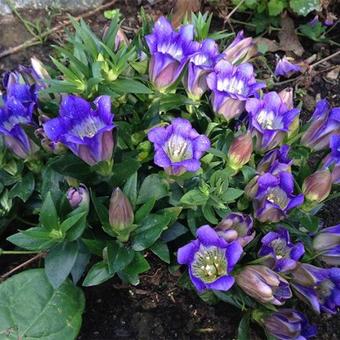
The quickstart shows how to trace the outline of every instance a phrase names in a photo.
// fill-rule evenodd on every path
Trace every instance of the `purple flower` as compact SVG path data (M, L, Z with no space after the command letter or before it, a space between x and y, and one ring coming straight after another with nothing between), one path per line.
M24 159L36 152L38 148L28 136L22 126L25 125L33 125L33 113L37 105L37 98L34 86L31 86L24 83L20 74L16 72L10 72L5 75L3 83L7 93L4 96L4 106L0 108L0 134L4 136L5 143L9 149L19 157Z
M286 104L276 92L269 92L263 96L263 99L252 98L247 100L246 109L249 114L250 129L256 138L256 143L255 147L258 151L263 152L270 150L281 144L289 131L300 111L299 109L288 109Z
M241 246L244 247L254 239L256 233L254 228L252 216L240 213L230 213L220 222L216 228L217 234L227 242L231 242L235 240L240 243Z
M340 184L340 134L336 135L332 135L330 139L330 144L331 152L328 156L327 155L323 161L323 168L328 168L331 170L332 176L332 182L336 184Z
M154 160L155 164L165 169L168 174L175 175L180 175L186 171L195 172L200 168L200 159L204 152L210 148L210 141L205 135L201 135L193 128L188 120L180 118L174 118L168 127L156 127L150 130L148 134L148 139L154 144L155 152Z
M204 225L196 230L197 239L178 249L177 257L178 263L188 265L189 269L189 274L192 282L196 289L201 292L207 289L227 291L233 286L235 279L230 274L241 256L243 251L241 245L237 242L228 243L218 235L216 231L208 225Z
M303 256L304 252L304 247L301 242L294 244L290 241L290 236L288 230L281 228L276 231L272 231L268 233L263 237L261 241L262 245L259 251L258 256L268 256L275 260L274 261L275 265L273 269L278 272L284 272L289 271L295 268L298 260Z
M244 32L240 31L232 42L227 48L227 49L222 52L222 58L232 64L236 64L243 63L250 59L252 57L256 55L257 53L256 45L254 41L251 37L245 38L244 36Z
M183 80L184 86L187 92L189 97L194 100L199 100L204 93L208 88L206 78L208 74L212 69L215 62L215 60L218 55L218 46L213 39L205 39L201 44L199 50L192 55L189 59L188 66L188 71Z
M313 19L308 22L308 25L312 27L314 27L320 22L319 19L318 15L315 15Z
M280 172L277 176L267 173L259 177L257 183L257 192L253 202L255 213L255 217L261 222L268 222L275 223L285 218L290 210L303 204L304 198L302 194L295 196L293 194L294 186L294 182L292 174L287 172Z
M321 229L321 231L314 237L313 242L313 247L316 252L320 254L318 258L328 265L340 266L340 223L338 225Z
M276 305L283 305L287 299L292 298L292 293L290 289L289 284L285 279L264 265L247 265L235 277L238 285L245 293L262 303L270 303Z
M106 161L111 159L114 146L113 130L115 126L113 123L113 115L111 112L111 102L109 96L100 96L93 102L94 108L91 107L92 103L74 95L68 95L63 98L61 104L58 118L48 120L48 121L42 125L47 136L52 142L56 143L60 142L66 146L76 155L88 164L92 166L102 161Z
M238 66L234 66L230 63L222 59L215 64L214 71L208 75L207 80L208 87L213 91L212 100L213 110L218 114L222 116L227 120L237 117L243 112L245 105L245 101L250 97L256 94L257 91L265 86L265 84L256 82L253 67L250 63L245 63Z
M311 124L303 135L301 139L301 143L315 151L318 151L327 148L329 145L330 139L332 135L340 134L340 106L332 109L328 101L325 99L319 101L316 105L315 110L310 120Z
M272 336L279 340L305 340L309 339L317 334L315 326L309 324L307 319L305 315L293 309L280 309L276 312L274 312L268 316L263 319L263 325L266 331Z
M297 72L301 72L302 70L301 66L294 64L289 61L292 58L288 58L285 56L281 59L279 59L276 65L275 71L274 72L275 76L281 76L288 77L288 78L293 74Z
M149 76L152 83L159 91L163 91L167 88L174 84L182 72L189 58L198 48L198 43L193 41L194 29L193 25L188 25L182 26L178 32L174 31L169 21L165 17L160 17L155 24L152 34L145 36L146 41L148 45L151 54L151 58L149 66Z
M281 172L291 172L291 168L292 162L288 155L289 151L289 145L282 145L281 147L270 151L265 154L257 166L257 171L262 174L268 172L273 175L277 175Z
M303 263L299 265L293 273L292 282L292 286L296 294L300 299L309 304L316 313L320 313L320 311L332 314L336 314L337 307L340 306L340 268L331 268L329 269L319 268L312 265Z
M89 196L89 192L85 185L80 183L79 187L70 187L68 190L66 195L69 202L72 208L74 209L80 206L88 206L90 201Z

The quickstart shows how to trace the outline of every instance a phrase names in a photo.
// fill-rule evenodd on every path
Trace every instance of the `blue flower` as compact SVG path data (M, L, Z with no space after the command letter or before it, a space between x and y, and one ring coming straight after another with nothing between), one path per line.
M297 72L301 72L302 69L301 66L291 63L288 58L284 56L283 58L278 60L276 67L274 72L275 76L280 76L289 77L293 74Z

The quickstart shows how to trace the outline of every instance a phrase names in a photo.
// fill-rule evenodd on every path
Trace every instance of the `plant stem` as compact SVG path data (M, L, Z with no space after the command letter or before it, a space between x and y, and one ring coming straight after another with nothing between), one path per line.
M310 64L310 68L313 68L321 63L330 59L340 54L340 50L338 50L338 51L318 61L311 65Z
M36 224L36 223L31 222L24 219L18 216L17 217L16 215L15 220L19 220L18 221L30 226L34 226L35 228Z
M14 251L7 250L9 251L4 250L0 250L0 254L3 255L19 255L32 254L36 254L41 252L39 251L20 251L12 250Z

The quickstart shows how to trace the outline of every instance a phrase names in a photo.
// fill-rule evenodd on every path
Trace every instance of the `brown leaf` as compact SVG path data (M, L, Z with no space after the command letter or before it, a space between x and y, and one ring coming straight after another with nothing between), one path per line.
M200 10L201 6L201 1L199 0L177 0L174 9L172 23L175 28L179 26L180 26L181 23L183 18L187 15L187 16L191 16L192 11L193 12L197 12Z
M295 31L294 23L292 19L289 17L287 13L283 13L281 17L281 29L278 34L281 49L287 52L291 51L292 52L298 56L303 56L301 55L305 52L301 44Z
M279 44L274 40L266 39L268 38L259 37L254 39L257 49L259 49L259 46L265 46L266 51L269 52L275 52L281 49ZM261 48L260 49L261 51Z

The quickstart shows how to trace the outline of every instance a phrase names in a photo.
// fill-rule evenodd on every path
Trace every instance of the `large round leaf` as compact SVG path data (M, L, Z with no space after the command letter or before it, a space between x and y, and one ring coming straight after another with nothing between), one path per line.
M48 340L75 339L79 331L82 319L81 318L85 303L84 296L81 290L73 285L69 280L65 281L58 289L53 289L47 279L43 269L31 269L23 272L12 277L0 285L0 339L12 340L23 339L27 340L40 339Z

